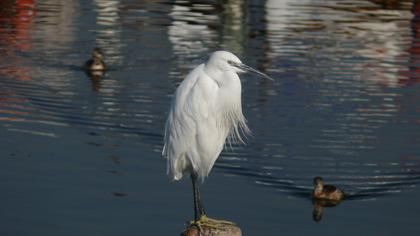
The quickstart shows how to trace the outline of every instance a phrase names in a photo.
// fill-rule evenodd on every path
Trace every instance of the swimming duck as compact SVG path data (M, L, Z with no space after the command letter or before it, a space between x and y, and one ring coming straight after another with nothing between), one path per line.
M94 48L91 55L91 59L90 59L86 62L84 66L85 70L90 71L104 71L106 68L106 66L103 60L103 54L101 49L99 48Z
M314 185L314 189L312 193L312 197L315 199L320 199L339 202L344 198L344 192L338 188L334 186L330 185L324 185L323 180L321 177L315 177L313 181Z

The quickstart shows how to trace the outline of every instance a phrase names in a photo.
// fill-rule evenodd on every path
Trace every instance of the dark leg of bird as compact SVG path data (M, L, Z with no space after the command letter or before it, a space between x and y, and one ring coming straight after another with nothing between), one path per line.
M196 221L198 221L199 220L201 216L205 214L205 212L202 206L200 195L199 186L197 182L197 175L194 173L195 174L191 174L192 183L193 187L194 207L194 216Z
M227 221L212 219L207 217L204 209L201 202L200 192L199 188L198 177L196 173L192 173L191 176L193 189L194 207L194 221L190 223L198 228L199 232L202 232L202 227L207 227L221 229L225 229L226 225L236 225L232 222Z
M201 198L200 190L199 185L200 184L196 184L197 193L198 205L199 214L200 217L206 214L205 212Z
M193 191L194 208L194 220L197 221L199 220L199 211L198 206L197 193L197 189L196 176L195 174L191 174L192 183Z

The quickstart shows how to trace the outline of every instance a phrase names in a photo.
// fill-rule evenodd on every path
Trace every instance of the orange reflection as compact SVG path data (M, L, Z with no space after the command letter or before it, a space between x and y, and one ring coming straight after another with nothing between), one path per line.
M2 55L0 58L0 76L5 76L11 78L15 78L19 80L30 80L30 72L29 68L22 66L22 58L16 53L21 52L26 52L31 50L30 35L30 31L32 24L32 20L35 14L34 5L35 7L34 0L0 0L0 52ZM8 121L19 122L25 120L17 117L21 116L25 116L29 114L29 112L16 110L12 109L20 104L25 103L25 99L16 97L12 91L9 91L4 88L1 88L0 93L0 114L2 114L0 121Z
M2 0L0 3L0 49L5 56L1 57L2 64L7 66L0 67L0 75L12 76L20 80L29 80L30 78L28 69L20 66L22 59L17 56L15 53L21 51L25 52L31 50L30 35L29 31L32 25L32 20L35 15L35 5L34 0Z
M420 1L413 1L413 5L411 10L413 17L411 21L412 37L412 42L408 50L409 54L409 71L407 77L410 79L399 81L404 85L411 85L420 82L420 25Z

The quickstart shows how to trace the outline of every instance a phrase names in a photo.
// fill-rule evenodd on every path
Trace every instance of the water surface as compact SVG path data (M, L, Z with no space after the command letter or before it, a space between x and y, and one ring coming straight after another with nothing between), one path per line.
M172 184L165 175L166 163L161 154L164 125L172 94L189 70L205 60L212 51L222 49L234 52L246 63L276 78L275 82L258 79L251 75L242 75L243 93L243 110L253 134L246 146L236 145L224 151L202 188L208 215L238 222L245 235L396 235L414 235L420 233L420 206L417 202L420 197L420 77L419 4L415 1L312 1L308 0L196 1L140 1L128 0L60 1L6 1L0 3L0 135L1 164L0 179L2 209L0 233L6 235L132 235L137 234L178 235L185 221L192 217L192 194L189 180ZM312 218L313 205L309 197L313 177L320 175L328 182L342 187L349 195L348 199L334 208L325 208L321 221L315 222ZM109 69L102 77L89 77L80 68L95 46L103 48Z

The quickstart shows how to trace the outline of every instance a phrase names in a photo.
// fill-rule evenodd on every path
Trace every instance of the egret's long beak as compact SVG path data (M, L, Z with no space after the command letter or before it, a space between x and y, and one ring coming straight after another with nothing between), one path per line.
M251 67L241 63L237 63L232 61L228 61L229 64L242 70L247 72L251 72L256 74L264 78L274 81L274 79L267 75Z

